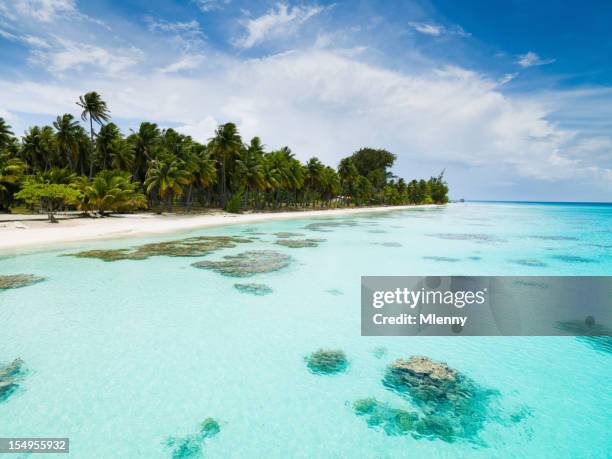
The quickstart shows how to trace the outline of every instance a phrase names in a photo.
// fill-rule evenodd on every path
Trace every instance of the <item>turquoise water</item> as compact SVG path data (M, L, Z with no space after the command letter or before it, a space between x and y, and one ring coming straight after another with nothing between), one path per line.
M0 366L21 356L27 369L17 391L0 404L0 436L70 437L71 458L172 458L167 439L195 433L201 421L210 416L220 421L221 433L202 442L202 458L256 458L533 457L544 458L609 457L612 453L612 377L611 354L571 337L512 338L440 337L360 337L360 275L480 274L485 275L612 275L612 206L470 203L327 220L298 220L201 230L185 234L57 247L53 250L0 257L0 274L30 273L46 277L44 282L18 289L0 291ZM483 387L499 391L495 409L486 420L477 442L417 439L409 435L387 435L382 429L371 427L352 408L353 401L371 396L399 408L410 409L410 402L385 388L381 382L386 366L395 359L420 354L444 361ZM94 248L124 248L139 244L202 235L252 236L256 232L261 239L198 258L166 257L108 262L59 255ZM256 249L271 249L292 256L289 267L247 278L231 278L190 264ZM343 349L349 360L348 372L332 376L310 374L303 358L321 347ZM325 238L318 247L290 248L274 244L280 231L299 232L310 238ZM234 283L266 283L274 292L263 297L236 291ZM349 222L346 226L319 226L325 233L304 226L323 222Z

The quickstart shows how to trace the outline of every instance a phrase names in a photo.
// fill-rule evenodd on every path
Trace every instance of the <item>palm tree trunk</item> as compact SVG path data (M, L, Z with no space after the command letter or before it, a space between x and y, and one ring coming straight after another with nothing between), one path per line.
M225 155L223 156L222 167L222 173L221 194L221 207L225 208L226 200L226 170L225 172L226 166Z
M187 197L187 208L189 212L191 209L191 199L193 184L193 182L191 182L189 186Z
M166 206L167 212L171 212L172 210L172 202L173 194L170 192L169 192L166 197Z
M94 153L95 149L93 137L93 121L90 114L90 135L91 145L90 160L89 175L89 179L91 180L93 173L93 169Z

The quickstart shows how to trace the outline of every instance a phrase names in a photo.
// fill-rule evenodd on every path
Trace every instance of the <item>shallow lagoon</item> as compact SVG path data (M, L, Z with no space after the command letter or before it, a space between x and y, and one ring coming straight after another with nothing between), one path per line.
M203 458L380 457L606 457L612 449L608 428L612 420L612 366L610 353L575 338L360 337L360 275L484 274L549 275L612 275L612 206L471 203L336 219L309 219L210 229L155 238L128 239L58 247L51 251L10 255L0 261L0 275L27 273L47 278L42 282L22 288L0 291L0 366L21 357L27 370L18 387L0 406L1 436L68 436L73 457L169 458L173 454L167 439L186 436L208 416L219 422L220 432L201 445ZM485 421L478 444L413 438L409 435L388 435L384 430L370 426L354 412L353 402L372 397L395 408L411 410L411 403L381 384L388 363L417 354L445 362L483 387L498 391L500 415L522 414L520 422ZM157 256L142 260L103 261L99 259L58 256L84 250L126 248L141 244L199 236L244 236L246 230L264 234L260 240L218 250L201 258ZM248 296L235 290L237 278L190 266L200 260L221 261L226 256L254 250L271 250L291 256L291 264L279 270L255 274L247 281L268 285L274 293ZM324 376L310 373L303 359L320 348L343 349L348 359L347 371ZM275 233L300 233L299 238L320 238L324 229L325 241L314 247L295 249L275 244Z

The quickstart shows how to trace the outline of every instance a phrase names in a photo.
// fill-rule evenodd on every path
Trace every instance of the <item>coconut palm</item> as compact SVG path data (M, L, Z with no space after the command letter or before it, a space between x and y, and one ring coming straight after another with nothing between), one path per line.
M58 164L58 146L53 129L49 126L38 127L34 126L28 130L22 140L21 157L28 165L33 172L45 171L51 168L54 164Z
M110 156L110 146L112 142L121 136L120 131L116 124L111 122L102 126L101 127L96 138L96 147L100 162L101 169L106 169L108 160Z
M91 179L93 172L93 166L95 151L93 124L95 122L100 125L102 125L110 119L110 112L106 104L97 92L89 92L84 95L79 97L79 101L77 103L83 110L81 116L82 120L85 121L89 118L90 130L90 137L92 153L90 160L89 178Z
M135 180L143 181L146 177L147 167L147 162L153 159L153 152L160 142L160 131L155 123L144 122L140 124L138 131L133 133L128 139L133 145L135 154L134 163L134 176Z
M85 188L84 193L87 199L87 205L90 210L96 210L102 215L109 211L124 211L143 207L147 204L144 195L136 191L136 184L130 181L130 176L129 172L114 171L105 170L96 175L90 185Z
M8 152L4 152L0 150L0 209L7 209L9 206L11 193L16 190L18 184L22 178L26 168L25 164L19 158L11 157Z
M43 172L39 172L34 176L36 183L47 184L59 184L70 185L74 184L77 178L77 174L71 171L67 168L62 168L54 167L50 169Z
M228 162L236 158L243 148L242 141L235 124L233 123L228 123L219 126L215 132L215 137L211 138L210 145L211 151L213 155L221 163L221 205L224 207L227 201L227 176Z
M112 140L107 147L110 160L110 165L114 170L132 171L135 157L135 154L133 144L121 137L117 137Z
M209 192L211 187L217 182L217 161L211 158L209 154L204 151L197 153L193 153L189 161L190 166L189 170L190 174L190 181L187 199L187 204L190 209L191 203L192 189L194 185L200 186Z
M266 189L265 176L263 161L264 147L259 137L254 137L247 148L242 151L235 163L235 179L238 189L245 190L244 197L244 206L248 203L250 197L257 193Z
M171 212L173 199L181 196L185 186L189 184L190 180L189 174L185 167L184 162L169 154L165 154L158 159L152 160L149 167L144 185L147 191L150 195L157 194L160 200L164 202L167 210Z
M63 153L67 165L70 170L74 170L74 161L76 161L78 157L78 145L79 127L78 123L71 114L64 114L62 117L58 116L52 124L57 131L55 135L60 153Z
M10 127L2 117L0 117L0 150L5 149L12 145L15 139Z
M321 191L324 198L328 204L333 198L335 200L341 189L340 182L340 178L337 172L330 166L326 166L322 172L321 177Z
M322 191L322 186L323 174L325 167L317 157L310 158L305 167L305 174L304 181L306 189L306 193L312 195L313 200L316 200L316 195ZM311 196L306 196L307 201Z

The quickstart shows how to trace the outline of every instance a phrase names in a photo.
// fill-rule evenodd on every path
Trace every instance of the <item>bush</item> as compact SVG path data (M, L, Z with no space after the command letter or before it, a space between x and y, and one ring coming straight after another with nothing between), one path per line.
M229 200L226 205L225 210L230 213L240 213L241 209L242 195L241 191L233 194Z

